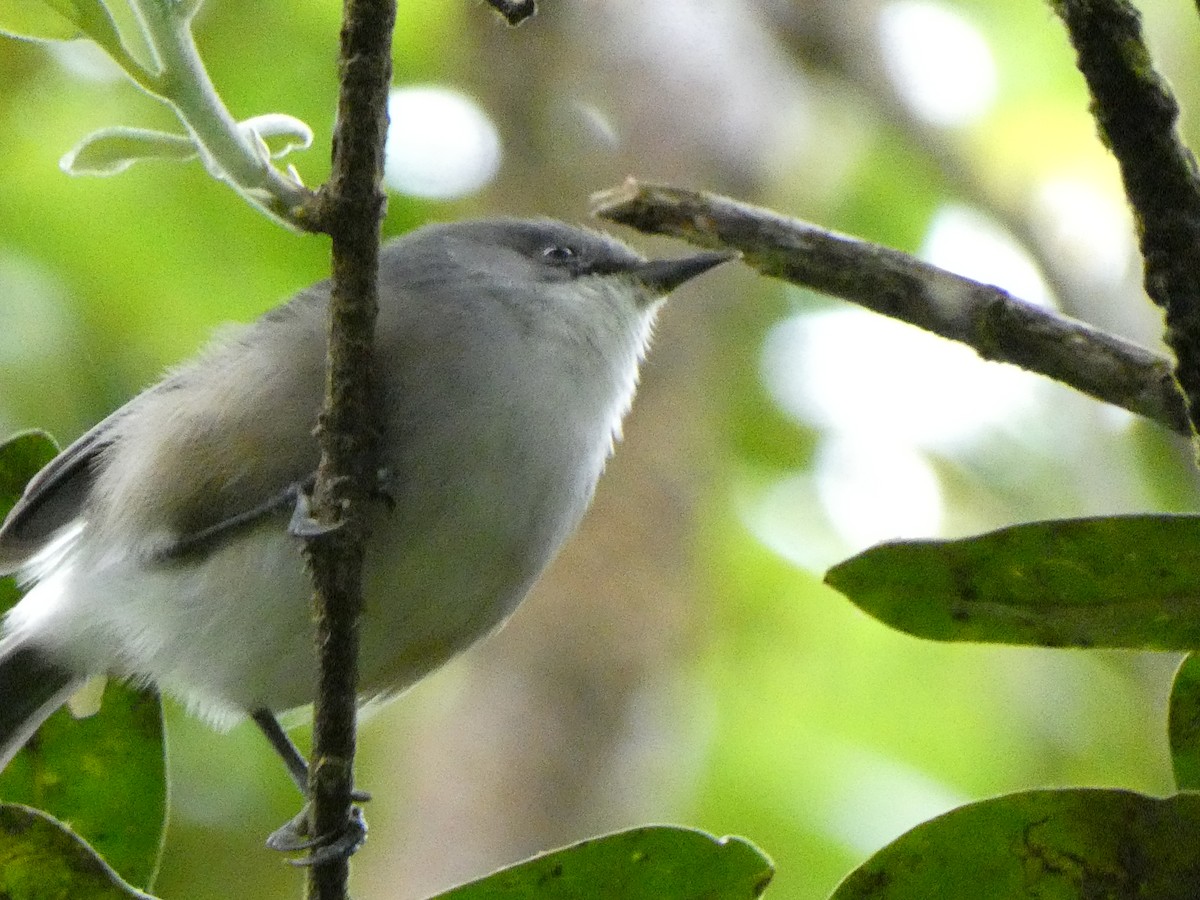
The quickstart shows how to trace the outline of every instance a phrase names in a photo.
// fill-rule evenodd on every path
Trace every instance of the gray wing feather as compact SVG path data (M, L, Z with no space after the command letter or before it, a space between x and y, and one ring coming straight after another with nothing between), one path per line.
M58 531L81 514L94 481L94 464L98 456L110 442L113 423L124 414L126 407L122 407L95 426L70 445L43 468L28 482L22 496L12 508L0 529L0 574L8 574L19 568L46 545Z

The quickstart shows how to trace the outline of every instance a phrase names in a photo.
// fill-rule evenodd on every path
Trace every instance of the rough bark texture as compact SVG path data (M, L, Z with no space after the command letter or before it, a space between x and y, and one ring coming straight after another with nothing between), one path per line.
M821 229L726 197L632 181L593 197L594 214L645 231L673 235L709 247L730 247L742 251L745 262L767 275L825 292L972 347L984 358L1012 364L1051 377L1090 395L1156 421L1180 433L1189 434L1188 415L1171 374L1170 361L1124 339L1013 297L1000 288L975 282L920 261L904 253Z
M1166 312L1166 340L1176 356L1175 376L1185 394L1193 433L1200 422L1200 185L1195 158L1181 142L1175 128L1180 110L1165 81L1155 72L1143 37L1138 11L1126 0L1058 0L1051 4L1065 24L1093 100L1091 106L1101 137L1118 161L1125 191L1135 217L1144 264L1144 283L1150 298Z
M368 500L375 464L374 422L371 413L371 361L377 302L377 271L380 227L386 199L381 187L395 8L395 0L345 0L341 37L340 90L331 177L319 194L320 228L332 237L332 293L325 406L317 430L322 456L314 491L313 516L320 524L340 526L308 543L306 554L312 575L320 672L314 715L313 753L310 774L310 830L315 835L337 834L346 828L351 816L356 729L357 664L362 596L363 532L360 511ZM348 859L340 858L311 866L307 894L316 900L340 900L347 897Z

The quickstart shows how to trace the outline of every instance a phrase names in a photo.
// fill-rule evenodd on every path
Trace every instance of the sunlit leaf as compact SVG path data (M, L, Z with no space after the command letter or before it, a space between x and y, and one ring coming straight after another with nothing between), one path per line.
M970 898L974 900L1023 900L1029 898L1143 897L1158 900L1189 900L1196 897L1200 874L1200 794L1182 794L1162 799L1119 790L1076 789L1031 791L978 802L954 810L914 828L875 855L842 883L830 900L928 900L932 898Z
M0 32L19 38L38 40L67 40L87 36L111 53L120 53L122 41L108 7L100 0L0 0Z
M586 840L533 858L441 895L434 900L542 900L621 897L625 900L701 900L705 898L754 898L762 894L774 874L770 861L750 843L738 837L717 838L696 830L667 826L649 826Z
M120 173L139 161L151 159L174 161L185 161L196 158L197 151L193 140L188 136L128 127L113 127L96 131L88 135L60 160L60 168L69 174L106 176Z
M23 39L40 40L69 40L80 37L81 29L71 16L65 15L51 4L32 0L0 0L0 34Z
M90 848L65 825L38 811L20 805L0 804L0 897L11 900L144 900L149 896L129 886Z
M1200 516L1144 515L1029 523L962 540L896 542L876 546L830 569L825 581L880 621L916 636L945 641L977 641L1061 647L1101 647L1171 650L1200 649Z
M1200 659L1190 654L1182 663L1177 671L1174 679L1169 702L1168 733L1176 785L1179 790L1200 791Z
M131 64L152 72L159 66L142 22L134 8L134 4L122 0L107 6L105 10L113 26L107 38L102 40L100 35L105 27L101 24L87 30L90 37L97 41L113 58L123 65ZM183 20L179 6L174 6L175 14ZM124 54L128 54L128 61L121 60Z

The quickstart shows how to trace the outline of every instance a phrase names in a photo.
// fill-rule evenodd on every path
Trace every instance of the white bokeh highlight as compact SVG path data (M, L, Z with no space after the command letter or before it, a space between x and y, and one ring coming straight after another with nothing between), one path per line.
M494 124L474 100L459 92L440 86L413 86L393 89L389 95L388 109L391 122L387 140L384 179L387 186L400 193L429 199L448 200L470 195L487 185L497 175L502 155L500 137Z
M924 455L912 448L888 441L864 441L835 436L821 443L813 470L816 493L831 525L850 547L864 547L894 539L926 537L940 533L942 525L943 499L938 476Z
M125 73L100 46L89 39L79 39L67 41L48 41L43 45L57 64L72 76L82 80L105 84L116 83L126 78Z
M795 315L776 324L766 336L761 357L761 376L770 395L785 414L820 431L813 467L749 489L742 495L742 518L761 541L800 565L819 570L845 554L885 540L939 536L943 530L943 492L933 457L975 453L995 440L1032 440L1039 430L1040 381L1015 367L984 361L969 347L858 307L844 304ZM932 217L920 255L940 267L1001 287L1026 300L1048 305L1054 302L1035 262L1017 241L987 217L967 207L946 206ZM813 513L830 535L818 538Z
M991 50L981 33L953 8L924 0L891 0L880 11L878 36L885 68L901 98L916 115L933 125L948 127L964 126L978 119L991 108L997 93L997 70Z
M969 445L989 429L1009 426L1034 403L1035 381L1017 369L982 361L971 348L924 332L910 325L856 308L841 308L792 317L773 327L764 345L762 371L767 388L780 407L796 419L846 437L948 453Z
M971 207L952 204L940 208L932 218L918 255L927 262L976 281L1000 287L1021 299L1042 306L1054 306L1049 289L1034 259L1009 233L989 218Z
M1080 282L1097 287L1117 286L1129 278L1137 263L1134 228L1125 198L1118 191L1104 188L1094 182L1067 175L1046 178L1037 186L1033 200L1035 219L1051 252Z

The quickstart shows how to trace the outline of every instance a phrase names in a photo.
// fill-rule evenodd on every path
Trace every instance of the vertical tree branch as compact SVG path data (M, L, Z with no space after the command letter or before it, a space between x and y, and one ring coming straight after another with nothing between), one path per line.
M329 353L325 403L317 428L322 454L314 492L313 515L320 524L339 527L307 542L306 555L313 581L320 674L314 712L310 828L313 835L339 834L347 827L352 813L353 761L355 751L358 654L364 548L363 507L369 499L375 464L375 441L372 408L371 360L377 303L377 271L380 226L386 200L381 183L387 126L387 97L391 79L391 49L396 0L345 0L339 64L340 86L332 175L321 191L318 204L320 228L332 237L332 296L330 308ZM340 857L311 866L307 894L315 900L342 900L347 897L348 860Z
M1092 98L1092 109L1101 137L1118 161L1127 196L1135 216L1145 268L1144 277L1147 294L1166 312L1166 340L1176 356L1175 376L1186 398L1194 439L1200 434L1200 181L1194 156L1181 142L1175 129L1180 110L1165 81L1155 72L1141 32L1139 12L1126 0L1052 0L1052 5L1066 25Z

